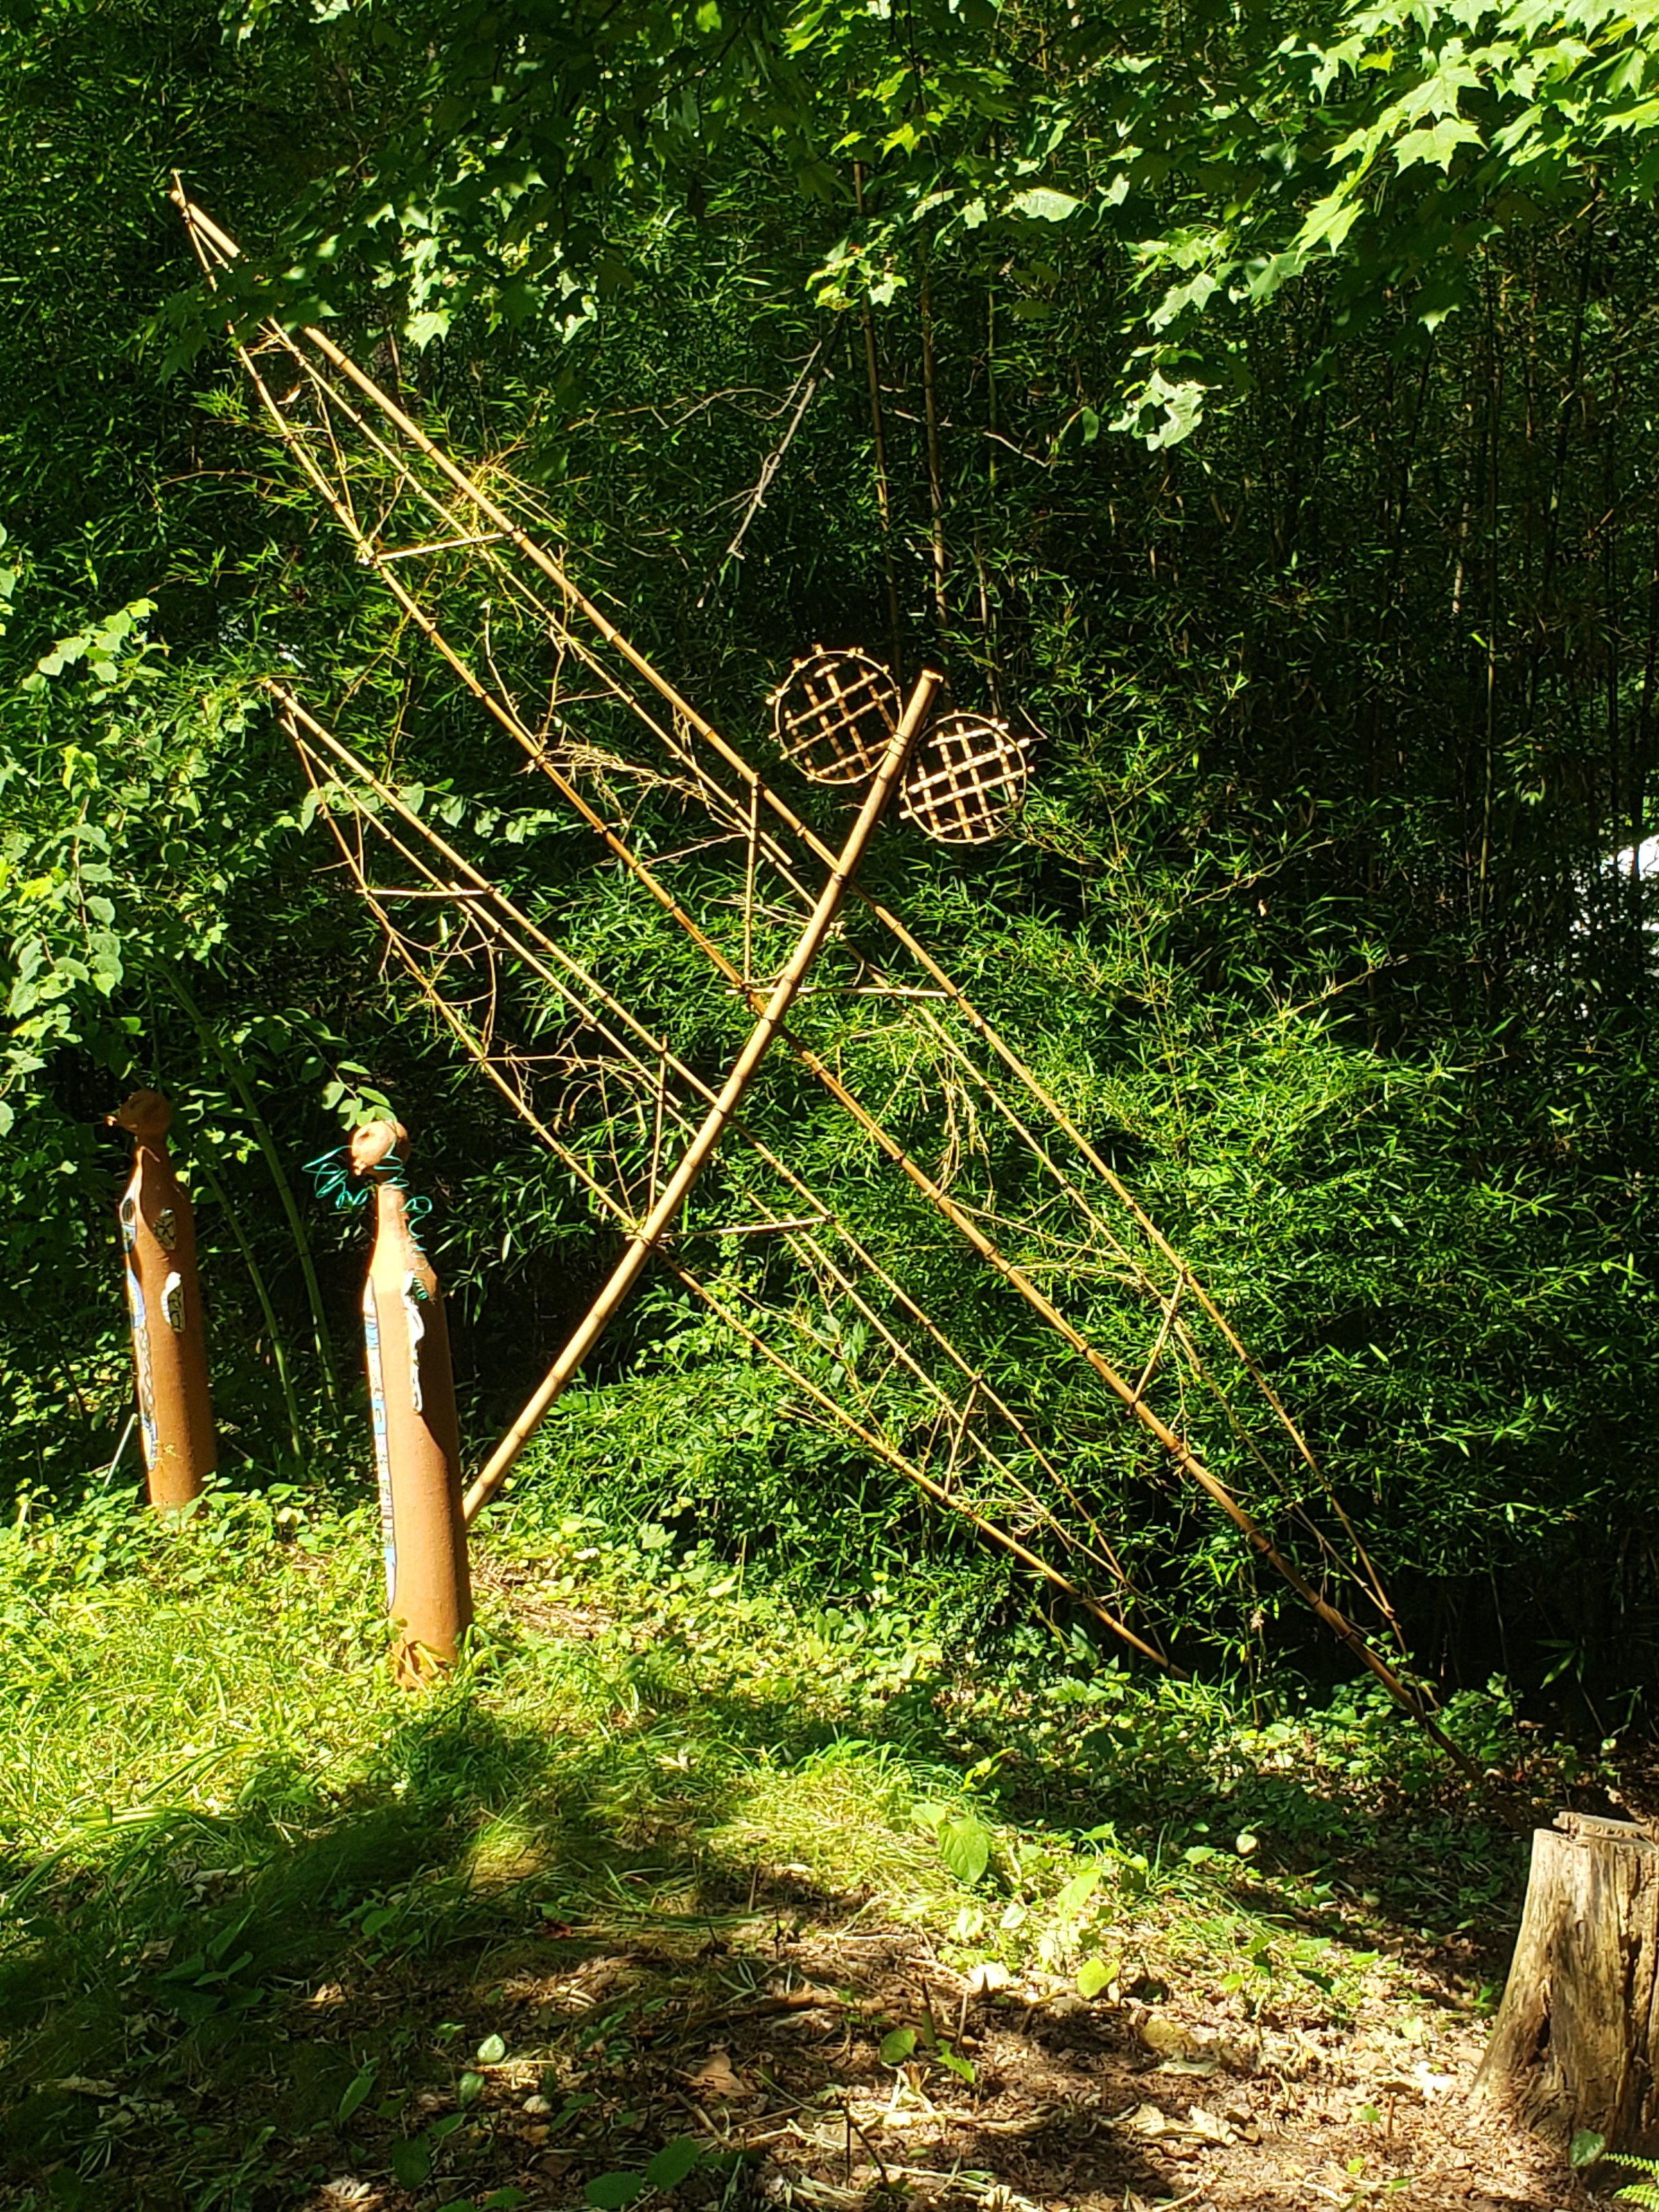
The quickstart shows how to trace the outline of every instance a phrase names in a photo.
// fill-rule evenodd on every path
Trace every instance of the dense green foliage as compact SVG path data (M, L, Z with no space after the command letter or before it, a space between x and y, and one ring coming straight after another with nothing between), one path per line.
M560 889L573 927L714 1063L732 1048L733 1012L588 861L436 679L249 416L163 194L174 166L254 254L246 295L326 311L465 455L508 454L572 559L685 689L757 746L769 682L816 635L888 642L890 560L902 648L943 655L957 696L1041 731L1033 796L1016 837L978 860L885 844L883 880L1066 1097L1219 1294L1307 1427L1401 1593L1421 1659L1449 1678L1582 1676L1609 1721L1642 1689L1659 1620L1654 1541L1651 981L1641 878L1611 862L1648 834L1659 635L1647 23L1595 10L1184 11L1087 23L1042 8L533 10L249 8L233 19L185 0L163 11L60 5L6 18L0 205L16 343L0 402L9 617L0 734L0 909L10 977L0 1311L15 1474L70 1492L121 1435L127 1383L110 1217L119 1157L96 1124L131 1079L160 1079L178 1100L208 1254L220 1407L248 1458L363 1465L349 1395L356 1231L312 1206L298 1170L364 1104L406 1112L452 1291L469 1438L490 1432L605 1261L605 1236L400 994L320 845L257 679L296 666L319 704L350 691L356 734L426 787L519 885ZM636 1318L643 1439L605 1455L590 1478L642 1513L696 1512L723 1540L831 1562L883 1526L899 1553L934 1539L882 1476L824 1443L663 1291ZM1269 1595L1077 1388L1066 1432L1170 1605L1251 1668ZM737 559L725 552L817 346L823 374ZM893 526L884 532L864 367L866 305L878 356ZM801 1155L823 1172L845 1160L840 1125L800 1104ZM934 1288L999 1325L965 1261Z

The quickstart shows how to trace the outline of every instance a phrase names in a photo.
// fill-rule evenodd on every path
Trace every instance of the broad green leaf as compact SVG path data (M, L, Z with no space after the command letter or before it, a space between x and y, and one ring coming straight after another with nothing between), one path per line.
M430 2176L432 2163L431 2147L425 2135L398 2140L391 2148L391 2163L394 2177L402 2188L413 2191L423 2186Z
M673 2189L684 2180L700 2161L701 2151L696 2141L690 2138L678 2138L669 2142L651 2159L645 2170L645 2179L652 2188L665 2191Z
M647 2185L643 2172L617 2171L596 2177L585 2185L583 2193L586 2202L599 2212L621 2212L643 2193Z
M1092 2001L1109 1986L1112 1978L1112 1970L1097 1954L1085 1960L1079 1969L1076 1984L1079 1994L1086 2000Z
M989 1860L991 1839L988 1830L971 1814L943 1821L939 1831L939 1850L946 1867L959 1881L969 1885L977 1882L986 1870Z
M902 2027L891 2031L884 2037L879 2047L879 2057L883 2063L893 2066L900 2065L914 2053L918 2041L917 2031L910 2027Z
M507 2047L504 2040L499 2033L493 2033L480 2042L476 2053L477 2061L484 2064L496 2064L505 2058Z
M1079 199L1065 192L1048 187L1031 187L1014 198L1009 204L1011 212L1048 222L1060 222L1071 216L1082 204Z
M1396 168L1402 173L1418 164L1430 164L1446 173L1459 145L1482 143L1479 129L1462 118L1452 116L1442 118L1430 129L1419 128L1408 132L1394 149Z
M1057 1915L1062 1918L1074 1917L1094 1895L1100 1881L1099 1868L1091 1867L1083 1869L1066 1884L1056 1901L1055 1909Z
M337 2122L343 2124L349 2120L362 2104L369 2094L377 2075L380 2063L377 2057L367 2062L348 2086L340 2100L337 2113Z

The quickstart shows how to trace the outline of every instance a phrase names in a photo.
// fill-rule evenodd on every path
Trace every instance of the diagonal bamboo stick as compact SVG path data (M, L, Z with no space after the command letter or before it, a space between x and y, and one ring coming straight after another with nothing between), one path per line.
M786 1013L840 911L847 889L883 813L938 687L939 677L923 670L810 921L716 1100L646 1220L636 1231L592 1309L465 1494L463 1513L469 1524L494 1494L541 1420L600 1339L718 1145L726 1123L780 1031Z

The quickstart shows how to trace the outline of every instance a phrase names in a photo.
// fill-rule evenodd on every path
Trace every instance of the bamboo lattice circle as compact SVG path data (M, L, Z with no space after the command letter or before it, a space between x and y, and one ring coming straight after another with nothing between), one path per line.
M781 752L813 780L830 784L855 784L873 775L897 726L899 690L889 671L860 649L827 650L820 647L810 657L799 660L773 696L775 728Z
M965 713L945 717L930 726L914 755L903 787L900 807L906 818L935 841L954 846L991 842L1006 826L1026 789L1030 772L1024 748L1004 725Z

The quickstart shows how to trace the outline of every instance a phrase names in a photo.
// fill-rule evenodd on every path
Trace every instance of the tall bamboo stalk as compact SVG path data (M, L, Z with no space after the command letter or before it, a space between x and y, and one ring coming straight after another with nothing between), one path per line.
M946 550L944 524L945 503L941 461L931 271L925 265L921 289L921 325L933 570L933 589L935 623L942 637L948 616L945 590Z
M893 540L891 500L873 310L867 295L862 302L861 319L872 443L873 463L880 519L892 673L896 683L903 683L902 636ZM861 221L866 212L864 164L855 161L854 170L857 212Z
M325 1306L302 1215L280 1150L258 1103L241 1060L219 1036L173 968L162 964L152 972L184 1012L205 1046L217 1059L249 1121L289 1225L310 1310L313 1337L331 1409L337 1416L343 1401Z
M303 1458L302 1424L280 1327L269 1287L235 1207L232 1204L204 1147L191 1152L188 1162L192 1176L199 1173L205 1187L219 1206L228 1228L241 1255L264 1320L284 1403L293 1455L296 1462Z

